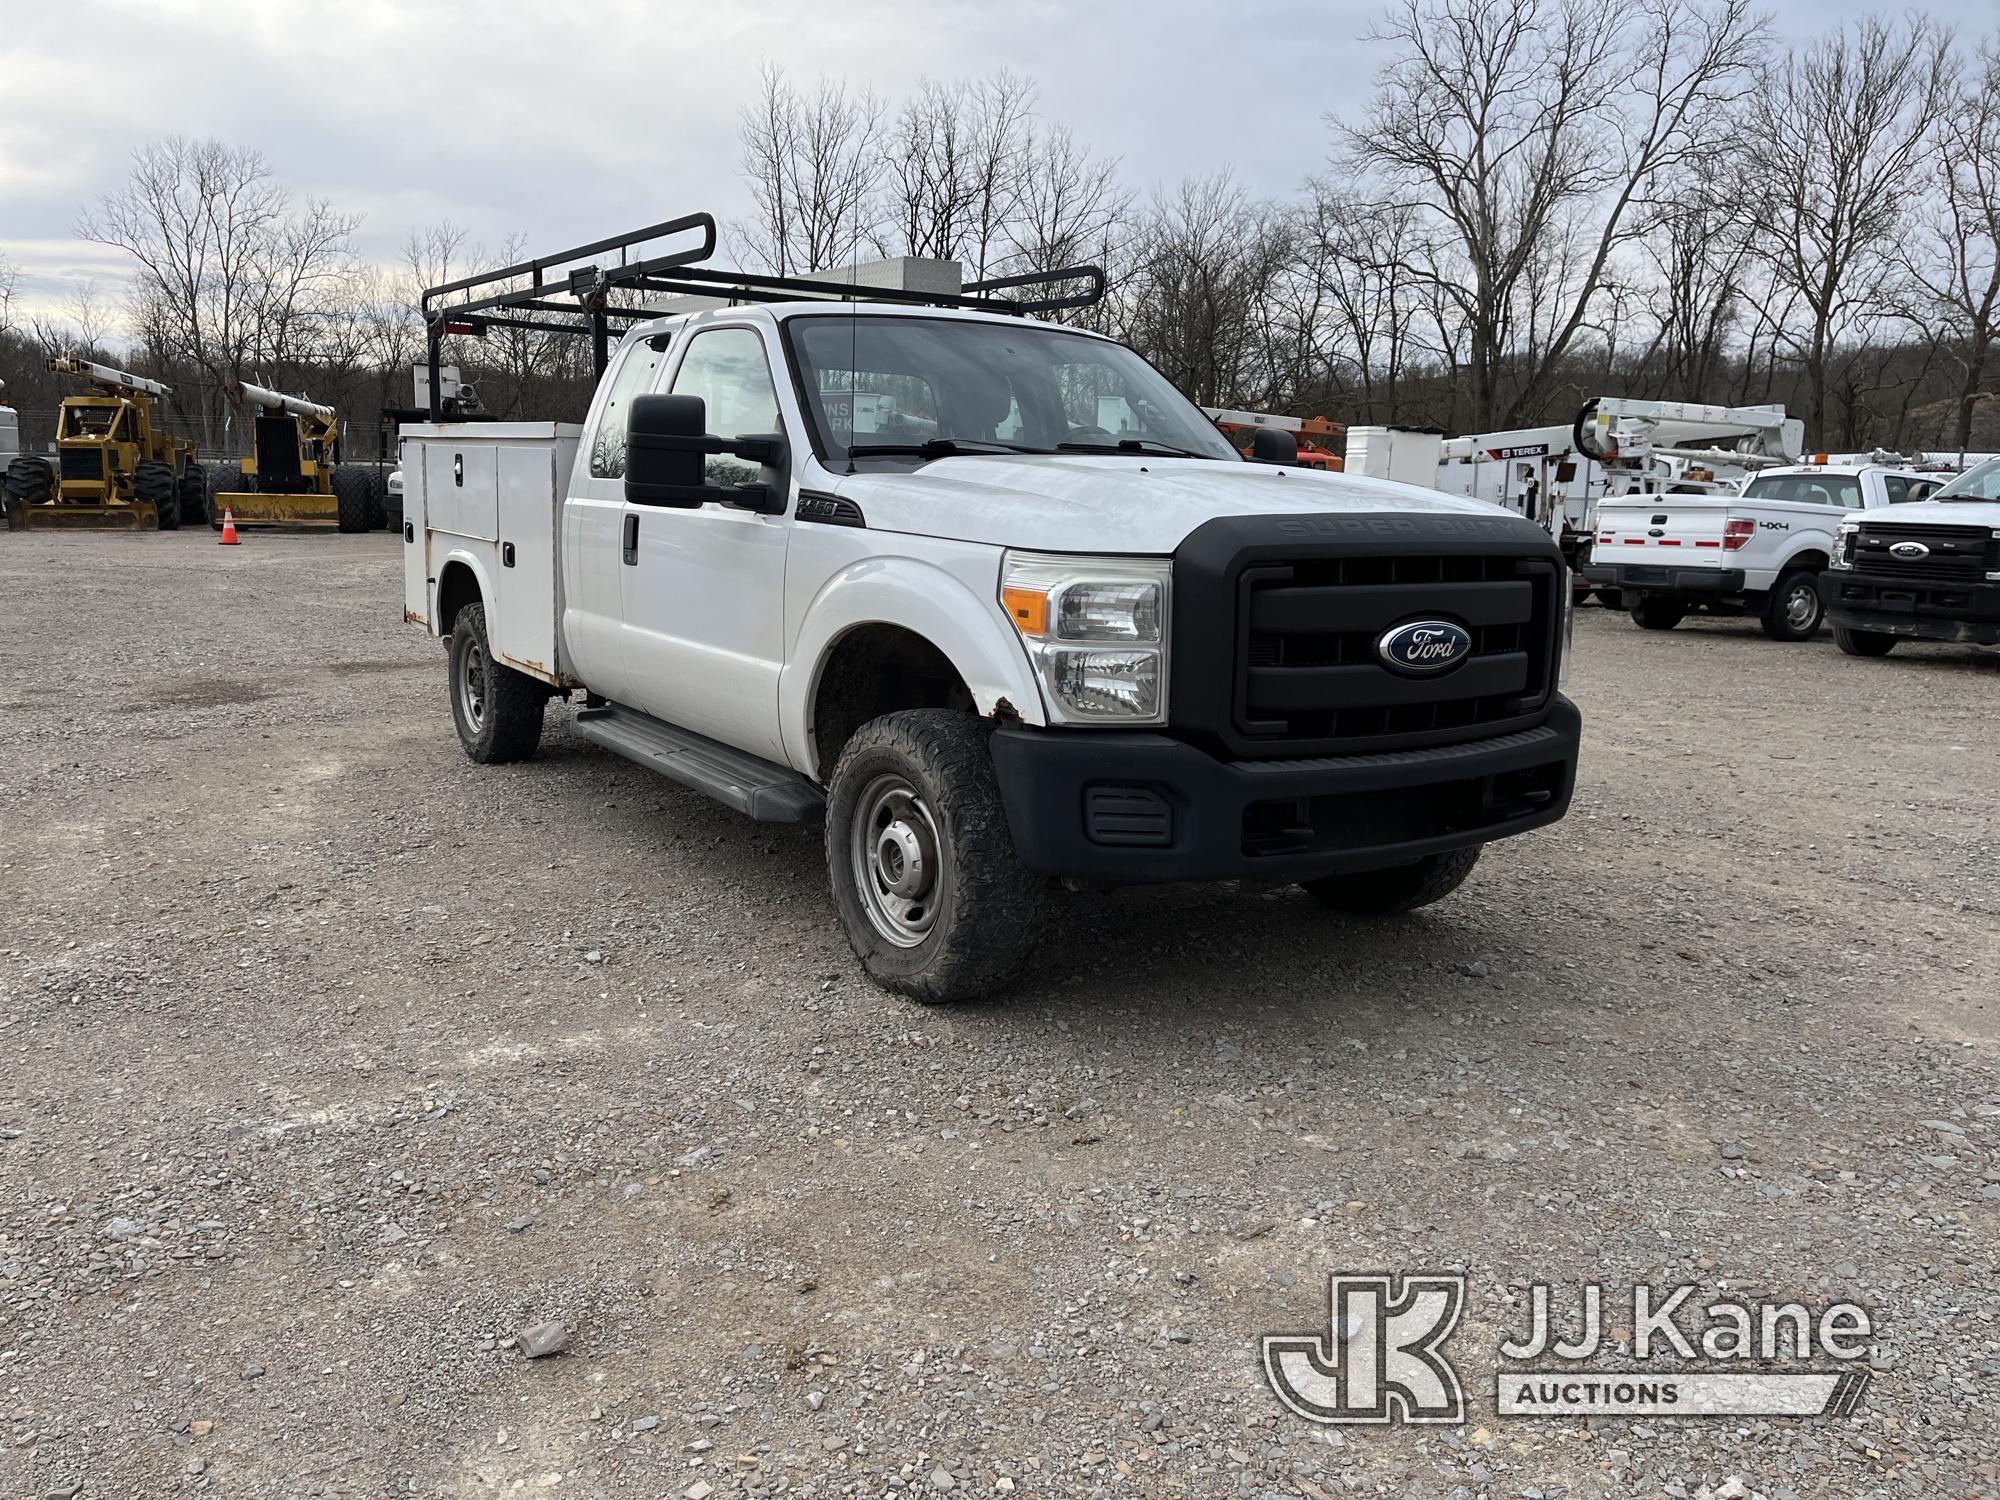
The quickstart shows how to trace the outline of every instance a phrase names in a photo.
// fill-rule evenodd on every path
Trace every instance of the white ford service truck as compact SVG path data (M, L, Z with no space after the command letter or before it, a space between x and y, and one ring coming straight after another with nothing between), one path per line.
M577 322L602 342L605 368L583 423L413 423L402 430L406 617L448 642L448 696L464 751L476 762L516 761L535 750L549 698L582 695L574 732L763 820L821 820L834 901L853 948L876 981L926 1002L959 999L1000 983L1037 936L1037 908L1052 880L1100 886L1179 880L1294 881L1339 912L1396 913L1434 902L1463 882L1484 844L1561 819L1573 786L1580 716L1558 690L1569 618L1560 555L1544 530L1487 503L1245 458L1143 358L1114 341L1019 314L1061 304L1000 298L1023 283L864 303L843 285L726 273L731 305L654 317L611 303L618 290L704 291L690 258L653 257L555 282L555 265L619 241L500 272L531 285L546 320L554 283L581 290ZM438 290L432 331L512 314L476 282Z
M1939 487L1939 476L1879 465L1804 464L1764 469L1747 479L1739 495L1673 494L1607 498L1597 504L1595 545L1583 575L1595 588L1616 590L1635 623L1645 629L1670 630L1696 608L1718 615L1755 615L1769 639L1792 642L1811 640L1818 632L1824 613L1817 578L1830 561L1837 531L1853 512L1917 501Z

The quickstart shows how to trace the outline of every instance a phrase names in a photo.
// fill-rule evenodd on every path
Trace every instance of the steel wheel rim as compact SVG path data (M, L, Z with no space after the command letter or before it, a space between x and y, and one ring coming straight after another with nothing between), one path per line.
M1787 601L1786 616L1788 624L1795 629L1803 629L1812 624L1817 615L1818 601L1816 584L1809 582L1795 586Z
M850 834L850 856L853 875L872 928L883 938L899 948L913 948L925 941L933 929L944 882L943 842L932 814L916 789L902 775L886 774L871 780L859 799Z
M460 681L460 695L462 707L469 727L476 731L482 726L486 694L486 664L483 649L476 639L467 642L461 658Z

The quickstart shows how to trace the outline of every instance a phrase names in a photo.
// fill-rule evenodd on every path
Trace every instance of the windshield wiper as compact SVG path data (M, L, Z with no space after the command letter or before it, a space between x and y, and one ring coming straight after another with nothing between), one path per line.
M1210 459L1213 455L1182 448L1147 438L1126 438L1113 441L1064 441L1055 445L1061 451L1094 452L1112 453L1116 452L1151 453L1202 459Z
M893 455L913 455L929 458L966 454L1038 452L1042 450L996 441L946 437L935 437L919 443L878 443L851 445L847 450L849 457Z

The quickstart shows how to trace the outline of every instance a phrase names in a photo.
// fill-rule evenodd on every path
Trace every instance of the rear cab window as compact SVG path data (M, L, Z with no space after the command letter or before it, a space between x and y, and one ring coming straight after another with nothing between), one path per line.
M1744 499L1813 504L1844 509L1860 509L1864 504L1859 476L1824 473L1762 475L1753 477L1741 492Z
M672 333L664 332L632 342L623 350L611 378L604 406L591 444L589 471L592 478L619 479L625 474L628 440L628 424L631 401L637 396L648 393L657 370L665 358Z

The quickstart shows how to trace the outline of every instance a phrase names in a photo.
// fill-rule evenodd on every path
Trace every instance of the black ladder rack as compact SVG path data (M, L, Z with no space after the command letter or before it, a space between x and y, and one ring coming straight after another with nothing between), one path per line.
M655 310L613 302L611 293L623 289L651 295L705 295L742 303L808 300L863 301L974 309L1022 315L1094 305L1105 293L1104 271L1091 264L982 280L951 294L863 286L850 282L701 267L715 252L718 232L712 214L696 213L427 289L419 303L426 326L432 421L441 420L440 350L443 337L453 333L478 333L489 327L513 327L591 337L594 372L601 377L608 360L612 319L628 323L659 316ZM692 246L634 260L621 258L631 247L690 235L699 236ZM1083 290L1037 297L996 295L1058 286L1082 281ZM590 259L614 250L622 254L618 263L602 267ZM526 281L496 292L484 289Z

